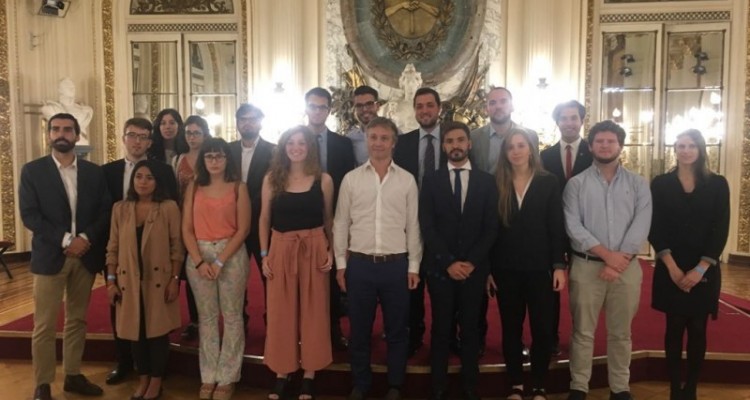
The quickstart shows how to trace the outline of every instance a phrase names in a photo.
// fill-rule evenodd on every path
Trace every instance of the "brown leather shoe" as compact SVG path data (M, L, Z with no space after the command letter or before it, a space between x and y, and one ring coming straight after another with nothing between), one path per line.
M51 393L50 385L48 384L42 384L38 386L37 386L34 393L33 400L52 400Z
M102 388L92 383L83 375L79 374L80 375L66 375L63 388L65 392L71 392L87 396L100 396L104 394Z

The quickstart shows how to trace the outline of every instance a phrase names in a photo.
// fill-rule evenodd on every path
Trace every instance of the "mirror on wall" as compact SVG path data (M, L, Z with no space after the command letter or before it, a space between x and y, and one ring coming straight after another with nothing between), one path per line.
M179 97L178 74L178 43L173 41L167 42L131 42L133 87L133 104L134 116L153 120L160 110L167 108L178 108Z
M234 114L237 107L237 77L236 46L235 41L190 41L188 45L189 49L189 69L190 107L191 113L204 117L208 122L212 135L229 140L234 140L235 126Z

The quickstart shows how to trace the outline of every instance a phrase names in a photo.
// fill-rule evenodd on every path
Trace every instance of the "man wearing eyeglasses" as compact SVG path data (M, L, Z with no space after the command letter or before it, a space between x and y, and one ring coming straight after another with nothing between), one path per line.
M326 125L326 121L330 113L332 98L331 94L325 89L321 87L316 87L308 91L305 96L306 108L306 113L308 120L308 126L318 139L319 158L322 171L327 173L331 176L334 186L334 212L341 183L345 175L355 167L355 157L351 140L328 129ZM330 314L331 320L331 338L334 349L342 351L346 349L348 344L346 339L342 334L340 326L341 310L341 292L335 280L335 274L331 274Z
M147 151L150 147L152 142L151 138L152 126L151 122L143 118L131 118L125 122L122 139L125 150L125 157L102 166L109 193L113 203L124 199L128 191L132 173L136 163L147 158ZM115 328L116 314L116 309L115 305L110 305L110 311L112 331L114 335L116 366L107 376L106 383L112 385L123 382L133 370L133 362L130 341L119 339ZM179 201L178 189L175 175L171 167L165 163L155 163L156 169L153 173L160 175L162 181L166 184L167 192L172 200ZM108 232L106 232L105 244L108 240Z
M352 142L357 166L364 164L368 159L368 152L365 128L371 120L377 117L379 109L378 96L378 91L369 86L364 85L357 87L354 91L354 96L353 100L354 114L359 124L351 129L346 135Z

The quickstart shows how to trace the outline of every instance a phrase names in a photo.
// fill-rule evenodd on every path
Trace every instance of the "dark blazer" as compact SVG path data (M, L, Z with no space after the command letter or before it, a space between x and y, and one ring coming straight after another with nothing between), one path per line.
M111 199L113 203L124 199L123 186L124 182L125 160L121 159L103 165L102 167ZM151 173L158 174L165 185L169 199L173 200L179 204L179 195L177 183L174 171L169 165L163 162L155 163L157 170Z
M22 167L19 195L20 212L24 225L33 233L31 257L31 272L35 274L48 275L57 274L62 268L66 257L63 253L62 243L65 233L71 231L71 217L70 206L63 182L52 156L48 155L30 162ZM100 272L104 266L104 256L110 215L111 201L101 167L78 157L77 164L77 186L76 227L77 233L85 233L91 244L91 249L80 259L86 268L92 273Z
M478 169L472 169L469 173L468 187L462 213L455 205L449 177L450 171L442 163L440 168L433 174L424 176L420 193L419 210L420 226L424 243L423 265L427 275L447 276L446 268L456 260L470 262L480 271L486 275L489 270L489 254L497 234L498 224L498 196L494 178L489 174Z
M406 133L398 136L398 140L393 153L393 160L397 165L411 173L419 183L419 129ZM439 162L436 167L444 166L447 162L447 158L441 147L440 140L439 131L434 143L436 152L440 153ZM429 173L424 174L429 176Z
M258 222L260 214L261 204L261 195L263 180L268 169L276 146L260 137L257 142L249 168L246 185L250 199L251 205L251 229L248 238L258 238ZM235 167L241 176L242 154L242 143L238 140L229 144Z
M356 161L354 155L352 141L348 138L328 130L326 139L327 143L327 173L331 176L334 186L333 208L336 206L339 189L344 176L349 172L356 167Z
M556 144L540 152L541 160L545 169L557 177L560 187L561 193L567 183L561 155L561 143L559 140ZM585 139L581 139L578 149L573 167L572 176L577 175L592 165L593 157L590 151L589 144Z
M564 227L564 220L561 194L556 176L542 171L534 176L523 199L523 206L519 209L515 193L512 193L512 213L509 227L499 222L499 231L492 255L492 268L493 272L504 269L526 271L552 270L554 264L564 267L565 232Z

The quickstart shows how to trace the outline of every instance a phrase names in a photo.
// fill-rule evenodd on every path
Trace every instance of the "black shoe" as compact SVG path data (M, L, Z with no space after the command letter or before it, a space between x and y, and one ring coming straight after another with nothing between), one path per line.
M460 357L462 348L460 340L456 339L449 341L449 351L455 355Z
M473 390L464 390L463 395L463 399L468 400L481 400L481 398L476 391L476 390L471 389Z
M483 341L482 343L480 343L478 354L478 358L480 359L484 356L485 352L486 345Z
M633 398L630 392L628 391L624 391L616 393L610 392L609 400L633 400Z
M587 396L587 393L583 391L573 389L569 391L569 396L568 394L567 400L585 400Z
M524 363L530 361L530 349L524 345L523 344L521 353L522 357Z
M115 385L120 383L126 380L132 371L132 367L128 368L121 365L119 365L110 372L107 376L105 381L107 385Z
M400 389L393 387L391 387L387 392L383 399L386 400L401 400L401 393Z
M65 392L71 392L87 396L100 396L104 394L102 388L92 383L82 374L76 375L66 375L63 388Z
M429 400L447 400L447 395L444 389L433 389L429 397Z
M348 350L349 343L348 339L344 336L340 334L340 335L333 336L331 337L333 350L336 351L341 351L343 352Z
M197 324L191 323L190 323L180 335L182 339L190 341L195 340L198 336L198 328Z
M48 384L42 384L38 386L37 386L34 393L33 400L52 400L51 393L50 385Z
M359 389L355 388L354 387L347 398L347 400L362 400L366 399L366 396Z
M559 357L561 355L561 351L559 345L559 344L555 345L554 345L551 350L551 356L555 357Z

